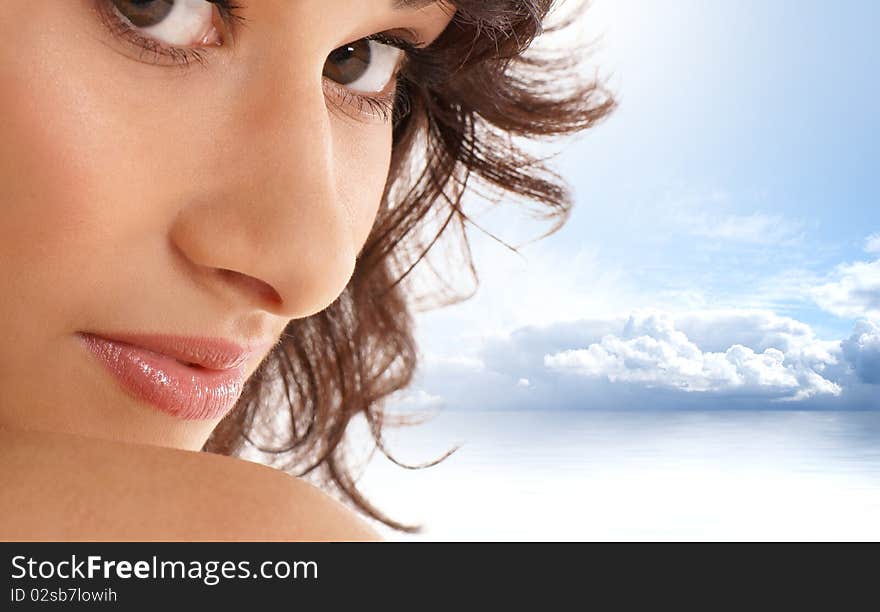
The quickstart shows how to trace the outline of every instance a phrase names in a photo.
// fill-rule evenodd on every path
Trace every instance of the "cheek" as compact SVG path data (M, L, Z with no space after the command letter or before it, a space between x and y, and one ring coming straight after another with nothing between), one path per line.
M94 49L104 49L86 36L61 35L77 31L77 18L83 20L83 11L71 3L39 2L4 6L0 20L0 183L4 187L0 195L0 293L18 298L2 303L8 323L20 315L22 319L10 328L24 332L28 320L59 321L66 313L58 307L63 304L71 318L88 309L95 296L107 294L108 278L130 278L119 245L134 241L162 219L140 202L156 201L157 193L167 188L150 181L143 155L131 156L132 149L148 156L162 130L148 130L125 118L140 116L137 109L120 113L121 101L131 98L102 57L113 57L111 53L97 54Z
M358 252L365 242L372 228L384 191L388 176L391 155L392 133L390 124L378 125L366 127L362 125L356 126L343 123L334 127L335 160L338 200L346 209L350 217L355 252Z
M108 166L91 141L102 139L92 121L70 108L71 92L64 82L37 73L21 75L0 71L3 87L0 93L0 110L3 136L0 142L0 174L3 182L4 238L13 240L27 236L54 237L75 236L72 230L85 224L95 212L90 206L97 200L95 189L103 181L99 181L100 169ZM53 242L43 242L45 247Z
M155 79L148 81L148 68L128 61L130 76L121 70L122 57L97 41L93 16L74 3L39 2L4 5L0 21L0 178L4 187L0 199L3 215L0 225L0 252L11 265L40 261L39 274L67 279L66 294L73 289L87 295L99 284L105 283L111 266L124 267L118 260L120 244L136 244L165 221L155 203L167 198L176 187L172 179L184 173L177 159L170 159L162 144L188 138L166 108L150 103L159 98L175 99L173 87ZM141 73L143 96L132 88ZM156 181L157 174L170 180Z
M98 178L106 163L95 143L106 137L92 114L92 102L81 84L89 79L89 63L71 67L67 49L59 48L52 35L27 24L16 28L5 22L0 25L0 134L0 179L2 183L0 237L2 260L12 267L39 259L40 267L28 266L39 278L52 274L75 279L77 267L73 260L84 245L78 244L86 234L97 240L106 225L97 219L98 211L91 207L100 199L95 187L107 180ZM44 24L47 17L38 16L29 23ZM37 3L36 12L53 3ZM22 49L27 49L28 61L22 61Z

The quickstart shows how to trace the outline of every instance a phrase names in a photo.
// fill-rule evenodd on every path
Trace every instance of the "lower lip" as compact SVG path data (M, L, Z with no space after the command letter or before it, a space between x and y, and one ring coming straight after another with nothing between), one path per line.
M146 401L161 411L178 418L190 420L206 420L221 417L231 410L241 395L245 379L245 365L225 370L213 370L187 366L172 358L132 345L109 340L89 334L79 334L85 345L109 370L118 380L126 391L137 399Z

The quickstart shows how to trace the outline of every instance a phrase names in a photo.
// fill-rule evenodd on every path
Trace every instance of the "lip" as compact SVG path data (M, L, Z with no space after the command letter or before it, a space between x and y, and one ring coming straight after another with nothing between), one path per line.
M161 411L176 417L189 420L213 419L225 415L234 405L240 396L246 379L246 365L259 349L268 347L268 343L244 349L235 343L221 339L145 334L114 334L113 339L82 331L79 335L84 345L117 379L128 393L137 399L145 401ZM186 361L200 365L196 366L186 365Z

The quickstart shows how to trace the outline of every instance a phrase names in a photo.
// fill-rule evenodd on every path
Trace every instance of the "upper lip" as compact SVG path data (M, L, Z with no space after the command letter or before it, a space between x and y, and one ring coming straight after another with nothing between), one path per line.
M273 342L250 343L244 347L232 341L221 338L180 336L167 334L115 333L109 335L93 333L92 335L109 340L137 346L172 358L182 363L193 363L208 369L223 370L235 368L250 360L254 355L270 346Z

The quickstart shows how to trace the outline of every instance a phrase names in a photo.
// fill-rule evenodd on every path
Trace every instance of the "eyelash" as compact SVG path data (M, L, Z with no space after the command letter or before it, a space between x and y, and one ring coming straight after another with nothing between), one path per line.
M344 109L353 107L356 112L364 115L381 117L383 121L396 120L395 111L399 111L397 104L401 101L403 109L408 107L407 101L401 98L407 93L401 85L399 77L417 53L424 49L405 40L382 33L377 33L363 38L362 40L372 40L402 49L405 56L394 78L398 79L397 86L389 92L382 94L367 94L354 91L340 84L333 83L330 85L341 99L339 103ZM203 66L207 65L206 49L194 48L174 47L142 35L117 14L109 0L98 0L98 12L104 24L112 34L130 42L151 54L152 58L149 62L160 66L163 57L169 57L178 67L185 68L194 61ZM243 24L248 20L238 13L243 6L231 0L207 0L218 7L224 23L228 26L232 24ZM143 52L139 58L143 58Z

